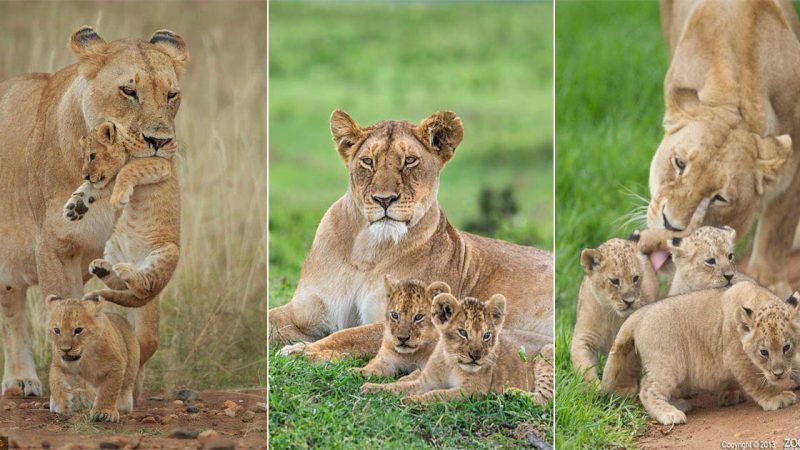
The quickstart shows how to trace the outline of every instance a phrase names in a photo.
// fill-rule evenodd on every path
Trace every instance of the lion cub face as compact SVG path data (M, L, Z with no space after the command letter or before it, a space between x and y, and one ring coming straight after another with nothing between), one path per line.
M463 136L463 126L459 117L451 112L437 112L418 125L403 121L382 121L367 127L361 127L344 111L335 111L330 120L330 128L339 153L346 163L350 173L349 193L369 227L370 236L377 242L390 241L398 242L429 210L435 202L438 189L439 175L446 162L452 157Z
M83 154L83 162L82 173L86 181L90 181L94 187L100 189L106 186L126 163L129 158L123 144L119 141L115 125L110 122L104 122L83 137L79 141Z
M434 322L440 334L440 345L444 345L446 356L461 369L468 372L477 372L482 368L493 364L499 335L504 321L506 301L504 296L496 294L487 302L483 302L475 298L468 297L463 300L459 300L448 292L435 296L433 306Z
M102 313L102 300L63 299L54 295L49 295L46 300L49 312L48 329L53 351L53 358L58 358L65 363L75 362L80 360L86 345L91 342L99 331L98 319Z
M798 311L798 302L800 295L796 292L783 303L771 298L758 308L743 307L737 311L737 319L741 341L745 352L751 360L762 372L768 381L775 382L789 377L794 369L792 365L799 331L795 321Z
M413 353L422 347L436 342L438 338L438 333L433 323L431 315L431 305L434 296L440 293L450 293L450 287L444 282L435 282L427 287L419 280L411 279L399 281L386 274L385 279L385 289L388 300L386 310L386 338L390 339L394 350L399 353Z
M736 273L734 257L735 230L727 226L721 228L705 226L697 229L685 238L675 238L667 242L676 268L676 276L680 276L690 290L717 288L729 286Z
M585 276L589 278L594 296L601 306L610 307L621 317L626 317L641 306L641 291L642 273L638 250L634 242L616 238L608 241L595 249L584 249L581 254L581 262Z

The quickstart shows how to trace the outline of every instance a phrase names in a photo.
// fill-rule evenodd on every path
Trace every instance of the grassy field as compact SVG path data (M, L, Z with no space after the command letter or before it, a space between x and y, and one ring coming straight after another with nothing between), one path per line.
M324 211L347 190L347 172L332 143L327 123L332 110L342 108L363 124L390 118L419 122L437 109L452 109L462 117L465 127L464 141L442 174L439 198L452 223L461 228L481 230L481 214L488 209L478 204L483 192L512 188L519 211L506 217L492 235L521 243L552 249L552 7L545 3L521 4L439 4L339 3L335 4L274 2L270 3L270 307L289 302L296 285L302 263ZM350 374L348 368L363 361L346 361L314 368L301 359L280 357L270 350L270 440L274 447L310 447L324 443L347 447L381 448L420 447L470 448L520 445L521 429L528 426L548 431L552 416L549 408L535 408L521 397L500 397L420 408L402 407L395 396L360 396L358 389L364 378Z
M178 385L192 388L262 386L266 383L266 226L267 163L266 158L266 5L262 2L248 2L236 8L224 2L91 2L0 2L0 80L28 72L53 72L75 61L67 45L71 32L85 24L93 26L107 40L131 37L147 39L159 28L168 28L183 35L192 57L181 85L183 99L177 122L177 137L183 143L178 157L182 190L182 254L178 270L162 297L160 348L148 365L148 388L168 390ZM44 310L37 288L29 292L30 314L35 325L35 354L40 376L46 384L46 370L50 357L43 324Z
M663 111L662 84L668 64L666 46L661 35L657 2L558 2L556 18L556 126L556 234L557 262L556 279L557 333L557 371L556 443L559 448L633 447L635 436L645 430L646 414L638 404L597 394L594 388L585 385L571 368L569 351L578 290L582 276L579 259L582 248L597 246L612 237L623 237L644 224L624 224L627 214L645 202L634 199L631 192L649 198L647 186L649 162L662 136L661 122Z

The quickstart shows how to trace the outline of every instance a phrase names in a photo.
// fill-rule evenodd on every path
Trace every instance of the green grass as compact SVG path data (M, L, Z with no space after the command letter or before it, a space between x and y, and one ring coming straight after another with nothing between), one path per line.
M642 224L623 225L626 214L643 203L633 199L627 192L649 197L647 186L649 162L662 136L663 97L662 92L663 78L668 66L667 48L661 35L657 2L616 2L558 2L556 18L556 126L556 246L557 368L556 445L561 448L633 447L636 436L645 430L646 414L638 404L598 394L594 388L584 385L569 363L569 349L575 318L575 307L582 273L578 255L583 248L596 246L612 237L624 237Z
M269 230L270 308L289 302L297 283L300 268L324 211L347 190L347 171L333 145L327 122L333 109L345 109L362 125L389 118L419 122L436 110L448 109L460 114L465 126L465 138L442 174L439 199L453 225L464 229L479 218L481 191L512 188L519 209L492 235L499 238L549 249L553 243L552 164L552 6L545 2L521 4L454 3L292 3L275 1L270 4L270 200ZM379 448L420 447L470 448L521 445L513 439L515 427L525 422L549 433L552 419L551 408L536 408L519 397L500 396L417 409L401 407L397 397L360 395L359 388L364 380L348 373L353 360L316 368L299 359L276 356L270 352L270 441L276 447L324 445Z

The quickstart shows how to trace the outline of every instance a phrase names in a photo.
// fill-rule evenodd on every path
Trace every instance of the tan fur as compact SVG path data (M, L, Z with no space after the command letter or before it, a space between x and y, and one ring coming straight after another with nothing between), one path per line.
M188 59L183 39L169 31L156 32L149 41L130 39L107 43L87 26L73 33L70 45L79 62L51 74L29 74L0 82L0 178L4 195L0 197L0 236L0 285L11 286L9 290L0 289L0 299L4 328L3 344L5 353L2 391L18 386L27 395L42 395L32 356L30 327L25 314L26 288L38 284L44 293L75 297L83 296L83 283L89 276L86 271L89 262L100 256L113 228L113 209L107 200L98 200L91 218L79 224L66 222L62 217L62 207L81 180L81 156L78 143L82 136L105 120L114 122L134 157L153 156L159 152L143 136L164 141L175 137L174 118L180 103L179 90L178 80ZM135 91L136 100L124 94L121 87Z
M538 404L543 404L553 397L553 362L554 350L552 338L534 333L519 331L503 330L506 300L502 295L496 294L486 302L468 297L459 302L452 294L444 293L435 297L432 312L440 338L427 364L419 373L393 383L383 384L366 383L361 387L364 392L390 391L407 394L406 401L425 403L460 398L464 396L480 396L490 393L500 393L510 389L524 391Z
M701 200L712 200L703 220L704 225L731 226L743 237L749 229L754 217L760 217L748 271L761 284L783 295L790 292L784 265L800 216L800 177L798 173L800 154L791 143L800 141L796 125L800 116L800 43L797 38L798 20L791 2L735 0L723 2L712 0L662 1L662 20L673 58L664 83L666 106L664 123L665 134L650 166L650 203L648 211L648 227L684 230Z
M704 226L695 230L685 238L673 238L667 242L676 269L670 287L668 295L673 296L692 292L700 290L726 287L749 278L739 273L736 268L734 250L736 231L729 227L716 227Z
M350 353L373 356L377 353L384 325L376 322L384 316L386 303L383 278L387 272L397 279L415 278L427 283L438 281L446 282L457 296L487 297L499 291L508 298L508 328L553 334L553 257L548 252L464 233L451 226L436 200L440 171L452 156L463 135L462 121L452 112L437 112L418 125L403 121L383 121L368 127L360 127L344 112L336 111L331 118L332 135L350 173L348 192L325 213L304 265L295 295L290 302L269 312L272 343L301 343L283 349L283 354L304 353L311 358L326 359L332 355ZM385 211L380 202L388 204Z
M785 303L769 291L745 280L727 289L705 290L666 299L636 311L622 326L612 347L600 387L605 392L630 393L631 378L627 365L635 351L644 370L639 396L648 413L662 424L685 423L689 403L683 398L698 392L707 391L719 393L720 404L731 404L741 399L739 387L765 410L780 409L796 402L795 394L782 389L779 384L797 370L792 363L799 330L795 322L800 294L796 293Z
M87 179L72 196L63 209L67 220L79 220L90 214L96 201L110 194L110 203L120 212L112 235L106 245L104 259L93 260L88 270L103 281L110 288L88 293L87 297L100 297L118 305L140 309L131 312L142 348L142 366L157 349L158 335L158 296L172 277L179 259L180 203L179 189L170 152L158 157L147 157L130 160L129 153L114 131L114 125L106 122L90 132L82 141L84 156L83 174Z
M645 255L640 252L636 242L614 238L595 249L586 249L582 251L581 258L584 274L579 293L577 308L577 317L571 345L571 356L573 368L581 372L587 382L593 382L598 379L596 367L599 355L606 355L620 327L627 317L641 307L657 300L659 286L656 274Z
M412 279L399 281L387 274L385 286L387 301L383 340L377 354L365 367L353 369L355 372L365 376L394 376L400 373L409 373L424 367L438 340L438 334L431 315L431 309L434 296L440 293L448 293L452 290L446 283L435 282L428 286L417 280Z
M52 295L47 298L49 313L48 331L52 344L52 360L50 370L51 411L60 414L71 414L82 409L82 398L87 397L92 401L90 415L91 420L119 422L121 413L130 413L134 405L133 393L139 367L139 346L133 331L124 317L103 312L103 299L89 300L65 299Z

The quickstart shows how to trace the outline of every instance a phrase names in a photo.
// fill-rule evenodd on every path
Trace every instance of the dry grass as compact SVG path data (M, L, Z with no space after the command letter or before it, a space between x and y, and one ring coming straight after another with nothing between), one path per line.
M169 28L186 38L192 58L181 87L184 95L177 122L178 137L183 143L179 156L180 177L183 191L182 254L179 269L162 297L161 347L149 364L148 387L168 389L181 384L196 388L264 385L266 377L266 201L267 197L266 118L267 98L266 75L266 2L172 2L0 2L0 80L27 72L52 72L74 62L66 43L72 31L82 25L92 25L107 41L127 37L148 38L156 29ZM35 330L34 349L40 376L45 378L49 352L42 324L44 313L37 288L29 292L29 309Z

